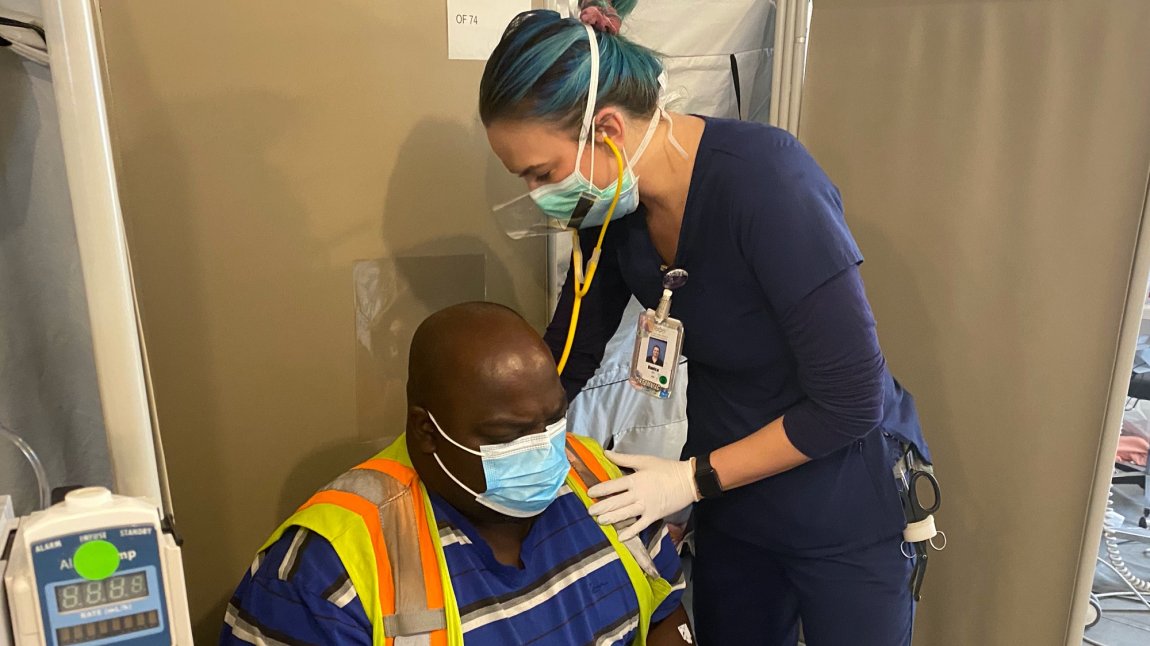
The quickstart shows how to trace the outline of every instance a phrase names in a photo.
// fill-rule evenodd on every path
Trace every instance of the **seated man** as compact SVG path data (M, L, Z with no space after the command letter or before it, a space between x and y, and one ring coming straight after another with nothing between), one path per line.
M485 302L450 307L429 317L416 331L410 351L406 432L380 454L345 473L318 492L271 536L240 583L227 609L221 643L353 644L507 646L519 644L690 644L687 620L679 601L684 584L678 557L661 523L623 544L612 527L600 527L587 512L586 488L620 473L592 440L565 434L566 398L550 351L530 326L512 310Z

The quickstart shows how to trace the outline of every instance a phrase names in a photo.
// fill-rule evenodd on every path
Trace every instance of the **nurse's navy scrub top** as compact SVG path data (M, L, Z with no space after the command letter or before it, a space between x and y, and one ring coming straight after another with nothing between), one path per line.
M724 493L696 505L696 526L733 534L771 549L798 554L832 554L896 536L905 525L891 470L898 451L897 439L914 444L929 461L913 399L890 375L878 344L874 321L857 268L863 258L846 224L839 192L803 146L788 132L757 123L707 118L693 170L675 262L665 267L648 235L644 207L609 226L597 275L583 303L576 338L562 381L571 399L594 372L632 294L646 307L655 309L662 293L662 276L668 268L683 268L690 274L686 285L674 291L670 314L685 325L683 353L689 360L690 378L687 391L688 435L683 457L700 456L738 440L782 416L789 440L812 461L795 469ZM567 332L573 298L571 273L545 337L556 357L561 353ZM590 257L599 228L580 232L584 257Z

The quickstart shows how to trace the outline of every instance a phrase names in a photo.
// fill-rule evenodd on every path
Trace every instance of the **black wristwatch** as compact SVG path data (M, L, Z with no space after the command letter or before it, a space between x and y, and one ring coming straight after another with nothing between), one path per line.
M696 457L694 461L695 465L694 480L700 496L703 499L716 497L722 494L723 490L722 485L717 473L712 466L710 462L710 454Z

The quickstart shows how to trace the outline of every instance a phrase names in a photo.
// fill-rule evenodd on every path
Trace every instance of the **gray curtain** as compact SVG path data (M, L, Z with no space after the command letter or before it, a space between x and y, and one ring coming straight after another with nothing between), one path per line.
M88 314L69 197L50 71L0 48L0 423L25 439L41 457L53 487L69 484L111 484L111 475L93 359ZM35 475L15 446L0 439L0 495L12 494L18 515L33 510L37 500ZM0 7L38 16L38 3L7 0Z
M947 550L931 558L916 628L916 643L931 646L1057 645L1081 639L1082 619L1070 615L1079 559L1085 549L1092 557L1099 533L1085 530L1102 502L1095 488L1097 469L1109 472L1118 429L1104 427L1113 375L1129 371L1131 355L1116 352L1130 285L1146 283L1132 271L1150 165L1150 4L1143 0L1069 1L815 0L800 136L842 191L848 221L866 257L863 272L883 347L894 372L916 396L944 494L938 521L950 538Z

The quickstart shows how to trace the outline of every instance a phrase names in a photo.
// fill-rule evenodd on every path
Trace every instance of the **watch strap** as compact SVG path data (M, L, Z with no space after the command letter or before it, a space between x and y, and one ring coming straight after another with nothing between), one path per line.
M694 476L696 487L701 498L713 498L722 494L723 489L717 473L714 469L710 462L710 454L695 458L695 472Z

